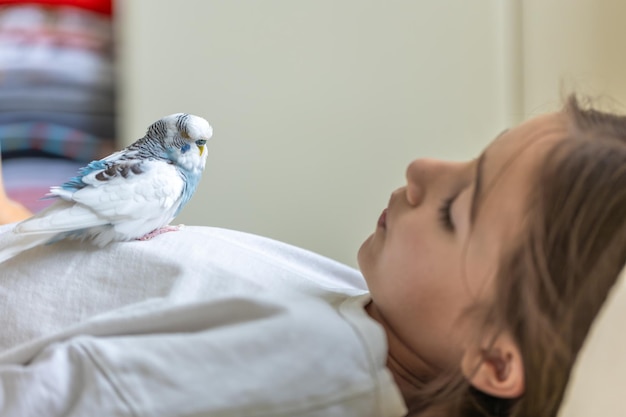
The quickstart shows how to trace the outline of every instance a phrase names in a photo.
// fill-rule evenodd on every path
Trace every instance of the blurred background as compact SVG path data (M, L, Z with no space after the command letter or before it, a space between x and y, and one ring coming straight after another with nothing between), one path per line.
M318 252L355 267L359 244L372 232L392 190L403 185L405 167L417 157L471 159L502 130L533 115L558 108L569 91L616 99L609 105L619 109L626 98L626 55L624 51L626 3L613 0L440 0L436 1L382 0L228 0L134 0L110 2L76 0L24 6L15 1L0 1L0 66L0 121L22 124L11 134L0 132L5 180L9 193L37 209L36 202L26 200L24 179L34 173L40 187L68 173L57 165L52 174L43 173L44 161L67 162L70 171L100 153L127 145L143 135L148 125L164 115L184 111L206 117L214 127L205 175L196 194L175 222L230 228L267 236ZM24 70L10 72L28 50L36 56L27 58L54 73L66 71L71 82L40 76L21 83L41 93L40 99L57 118L43 135L31 125L46 114L16 120L3 118L9 112L29 110L8 96L9 82ZM24 48L37 37L7 38L6 15L17 7L28 7L31 22L67 32L68 19L72 35L52 36L44 46L58 48L47 55L43 46ZM55 137L74 146L59 147L30 136ZM5 138L29 136L16 145ZM23 162L25 157L39 158L30 167ZM72 56L70 64L63 60L63 51ZM55 3L66 3L62 13Z
M34 213L49 204L52 200L41 200L51 185L59 184L76 174L77 168L94 159L107 155L116 147L116 64L114 54L114 23L111 0L37 0L28 2L13 0L0 0L0 149L2 157L1 174L8 196ZM0 188L0 223L17 220L26 214L16 205L8 203L4 190Z

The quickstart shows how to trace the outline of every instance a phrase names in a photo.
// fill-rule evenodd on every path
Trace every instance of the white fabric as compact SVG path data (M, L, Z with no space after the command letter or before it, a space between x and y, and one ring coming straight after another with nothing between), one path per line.
M626 392L626 334L624 321L626 317L626 266L594 322L586 340L577 358L560 411L559 417L588 417L592 416L613 417L622 417L626 415L626 405L623 400Z
M386 366L386 344L383 329L363 311L370 297L358 271L304 250L248 234L212 228L186 227L182 231L164 234L150 241L113 244L101 250L80 242L63 242L29 251L0 266L0 416L89 416L93 415L140 416L402 416L407 410Z

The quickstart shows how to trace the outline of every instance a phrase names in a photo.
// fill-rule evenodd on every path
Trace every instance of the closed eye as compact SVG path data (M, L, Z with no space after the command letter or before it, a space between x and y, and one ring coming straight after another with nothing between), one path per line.
M455 232L455 226L452 219L451 210L452 205L457 195L453 195L444 199L441 204L439 208L439 221L446 231L451 232Z
M202 139L195 141L195 142L197 146L202 146L206 144L207 140L203 139Z

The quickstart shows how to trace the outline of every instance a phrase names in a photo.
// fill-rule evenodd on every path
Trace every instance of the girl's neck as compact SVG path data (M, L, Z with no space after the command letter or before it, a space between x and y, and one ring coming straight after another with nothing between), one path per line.
M373 301L364 307L368 315L382 326L386 334L388 348L386 365L392 374L395 382L399 389L409 409L414 408L420 397L426 384L439 374L440 371L422 359L419 353L409 348L395 332L385 319Z

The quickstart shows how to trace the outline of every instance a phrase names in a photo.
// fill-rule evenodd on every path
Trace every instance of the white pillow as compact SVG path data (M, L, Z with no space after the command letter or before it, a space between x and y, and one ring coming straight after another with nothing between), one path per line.
M590 417L594 416L611 417L622 417L626 415L626 266L594 322L576 361L558 417Z

